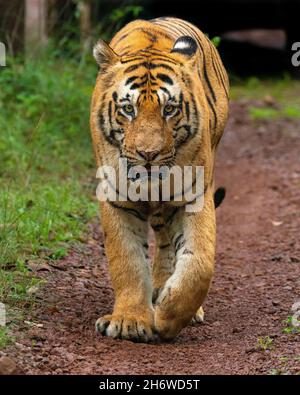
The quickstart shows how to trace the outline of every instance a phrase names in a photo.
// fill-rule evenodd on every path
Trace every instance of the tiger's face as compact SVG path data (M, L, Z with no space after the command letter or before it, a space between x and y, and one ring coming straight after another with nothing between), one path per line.
M189 36L178 39L168 56L160 54L152 56L139 53L131 56L120 57L106 44L102 41L98 42L94 50L94 55L101 67L97 82L99 89L99 94L97 98L97 113L99 129L110 144L118 147L122 157L126 158L131 165L171 165L176 155L178 148L190 139L197 132L199 125L199 116L197 112L195 100L190 88L192 68L190 64L191 57L196 53L197 45Z

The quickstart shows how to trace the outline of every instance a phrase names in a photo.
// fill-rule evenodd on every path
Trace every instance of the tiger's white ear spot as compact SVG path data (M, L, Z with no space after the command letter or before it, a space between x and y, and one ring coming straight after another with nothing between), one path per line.
M111 47L105 42L104 41L100 39L96 44L93 49L93 55L99 66L102 68L111 64L117 61L118 57Z
M197 49L197 44L195 40L192 37L188 36L180 36L176 41L171 52L174 53L174 52L182 54L189 57L193 56L196 53Z

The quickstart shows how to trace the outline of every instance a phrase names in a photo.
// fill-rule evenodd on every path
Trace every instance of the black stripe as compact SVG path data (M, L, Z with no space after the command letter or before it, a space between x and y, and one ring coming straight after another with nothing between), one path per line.
M115 46L128 36L130 33L126 33L124 34L119 38L115 44Z
M116 91L114 91L112 95L114 102L117 102L118 98L118 95Z
M170 247L171 244L169 242L168 244L160 245L159 248L161 249L165 249L169 247Z
M165 74L159 73L156 75L156 79L157 78L166 83L170 85L173 85L173 80L168 76Z
M151 63L150 65L150 69L161 68L159 67L166 69L175 73L175 70L170 66L162 63L156 64Z
M108 112L109 122L112 128L112 101L109 101Z
M217 124L217 117L215 109L208 96L206 96L206 98L208 102L210 108L211 108L214 118L214 129L216 128Z
M131 62L139 60L143 60L144 58L141 56L135 56L135 57L125 60L121 60L122 65L123 64L126 64Z
M159 53L155 52L152 50L141 50L139 51L146 54L144 55L153 55L153 57L151 60L152 62L158 60L162 61L176 65L184 65L181 62L173 60L163 53L159 51Z
M157 24L167 29L172 32L174 36L173 38L175 38L175 39L181 35L181 33L178 33L178 29L174 29L176 28L167 20L163 21L162 21L158 23Z
M125 85L129 85L129 84L134 81L139 77L137 76L133 76L131 77L130 77L126 80Z
M98 113L98 120L100 129L106 141L111 144L119 148L120 151L120 146L118 141L114 140L110 134L112 130L108 130L105 123L105 119L103 115L104 108L103 110L104 105L103 103Z
M177 131L178 131L183 128L189 133L191 132L191 126L187 124L182 124L184 125L181 125L177 127L176 127L172 130Z
M227 82L225 82L226 78L225 71L220 59L217 51L215 47L212 45L213 50L215 54L214 59L216 62L216 67L218 70L221 80L221 82L227 98L228 101L229 99L229 94L227 84Z
M158 231L165 226L163 225L165 224L159 224L155 225L151 225L151 226L154 231Z
M184 246L185 242L185 240L183 238L183 234L178 235L174 242L175 252L176 253Z
M195 119L196 117L196 122L195 129L198 130L199 128L199 116L196 103L193 94L191 94L191 101L193 106L194 114Z
M162 216L161 212L156 212L158 213L154 213L153 216L154 217L161 217Z
M133 71L144 65L144 61L143 63L136 64L128 67L124 70L124 73L128 73Z
M119 206L115 203L110 201L108 201L109 204L114 207L118 209L119 209L123 210L139 219L143 221L147 221L147 218L146 218L140 214L137 210L131 208Z
M185 104L186 113L187 121L189 121L190 115L189 102L186 101Z
M158 88L167 94L169 99L171 99L171 95L169 90L168 89L164 87L162 87Z
M147 78L146 80L139 83L135 83L131 85L133 86L130 87L130 90L134 90L141 87L146 85L147 83Z
M127 121L127 117L120 111L119 112L118 110L117 115L122 117L126 119Z
M156 94L158 103L160 106L161 104L160 98L156 90L155 93L153 90L152 92Z
M178 212L179 208L180 207L176 207L169 216L168 218L167 216L166 222L167 224L171 224L172 221L176 213Z

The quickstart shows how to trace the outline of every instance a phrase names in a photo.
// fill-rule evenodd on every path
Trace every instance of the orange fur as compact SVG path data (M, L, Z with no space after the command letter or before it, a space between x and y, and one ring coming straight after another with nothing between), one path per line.
M204 177L205 203L202 212L186 213L183 206L188 202L135 202L129 201L101 202L102 225L106 235L105 244L116 301L113 313L98 320L97 327L100 332L109 336L141 341L153 341L156 331L161 339L172 339L194 316L203 318L202 304L208 292L214 268L215 238L215 210L213 202L213 179L215 152L226 123L228 107L228 79L217 51L204 34L191 24L175 18L159 18L152 21L137 20L128 24L116 34L109 45L100 40L95 47L94 54L100 68L92 98L90 123L97 166L110 165L117 169L120 156L128 158L131 164L153 165L204 166ZM156 235L156 250L151 278L150 268L147 262L147 219L151 223ZM152 295L156 302L153 306Z

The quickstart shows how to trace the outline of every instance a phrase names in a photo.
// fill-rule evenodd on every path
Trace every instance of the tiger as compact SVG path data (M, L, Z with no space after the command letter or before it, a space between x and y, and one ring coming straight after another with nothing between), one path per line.
M91 100L90 126L97 167L108 165L117 170L120 158L125 158L129 165L160 166L202 166L204 170L203 193L204 204L201 210L192 212L185 210L186 201L136 201L119 199L118 192L115 199L108 199L100 202L100 219L103 230L105 251L108 263L110 277L114 291L114 305L112 313L100 317L96 322L96 331L105 336L139 342L169 341L175 338L183 328L191 322L202 322L204 317L203 303L209 291L214 271L216 239L216 227L214 193L214 173L216 149L223 133L228 115L229 89L228 77L216 48L206 35L190 22L171 17L163 17L150 20L134 20L117 32L109 44L101 39L95 44L93 51L99 70ZM149 265L148 248L148 236L151 229L155 237L155 247L153 262ZM223 199L224 191L220 190L217 195L217 200Z

